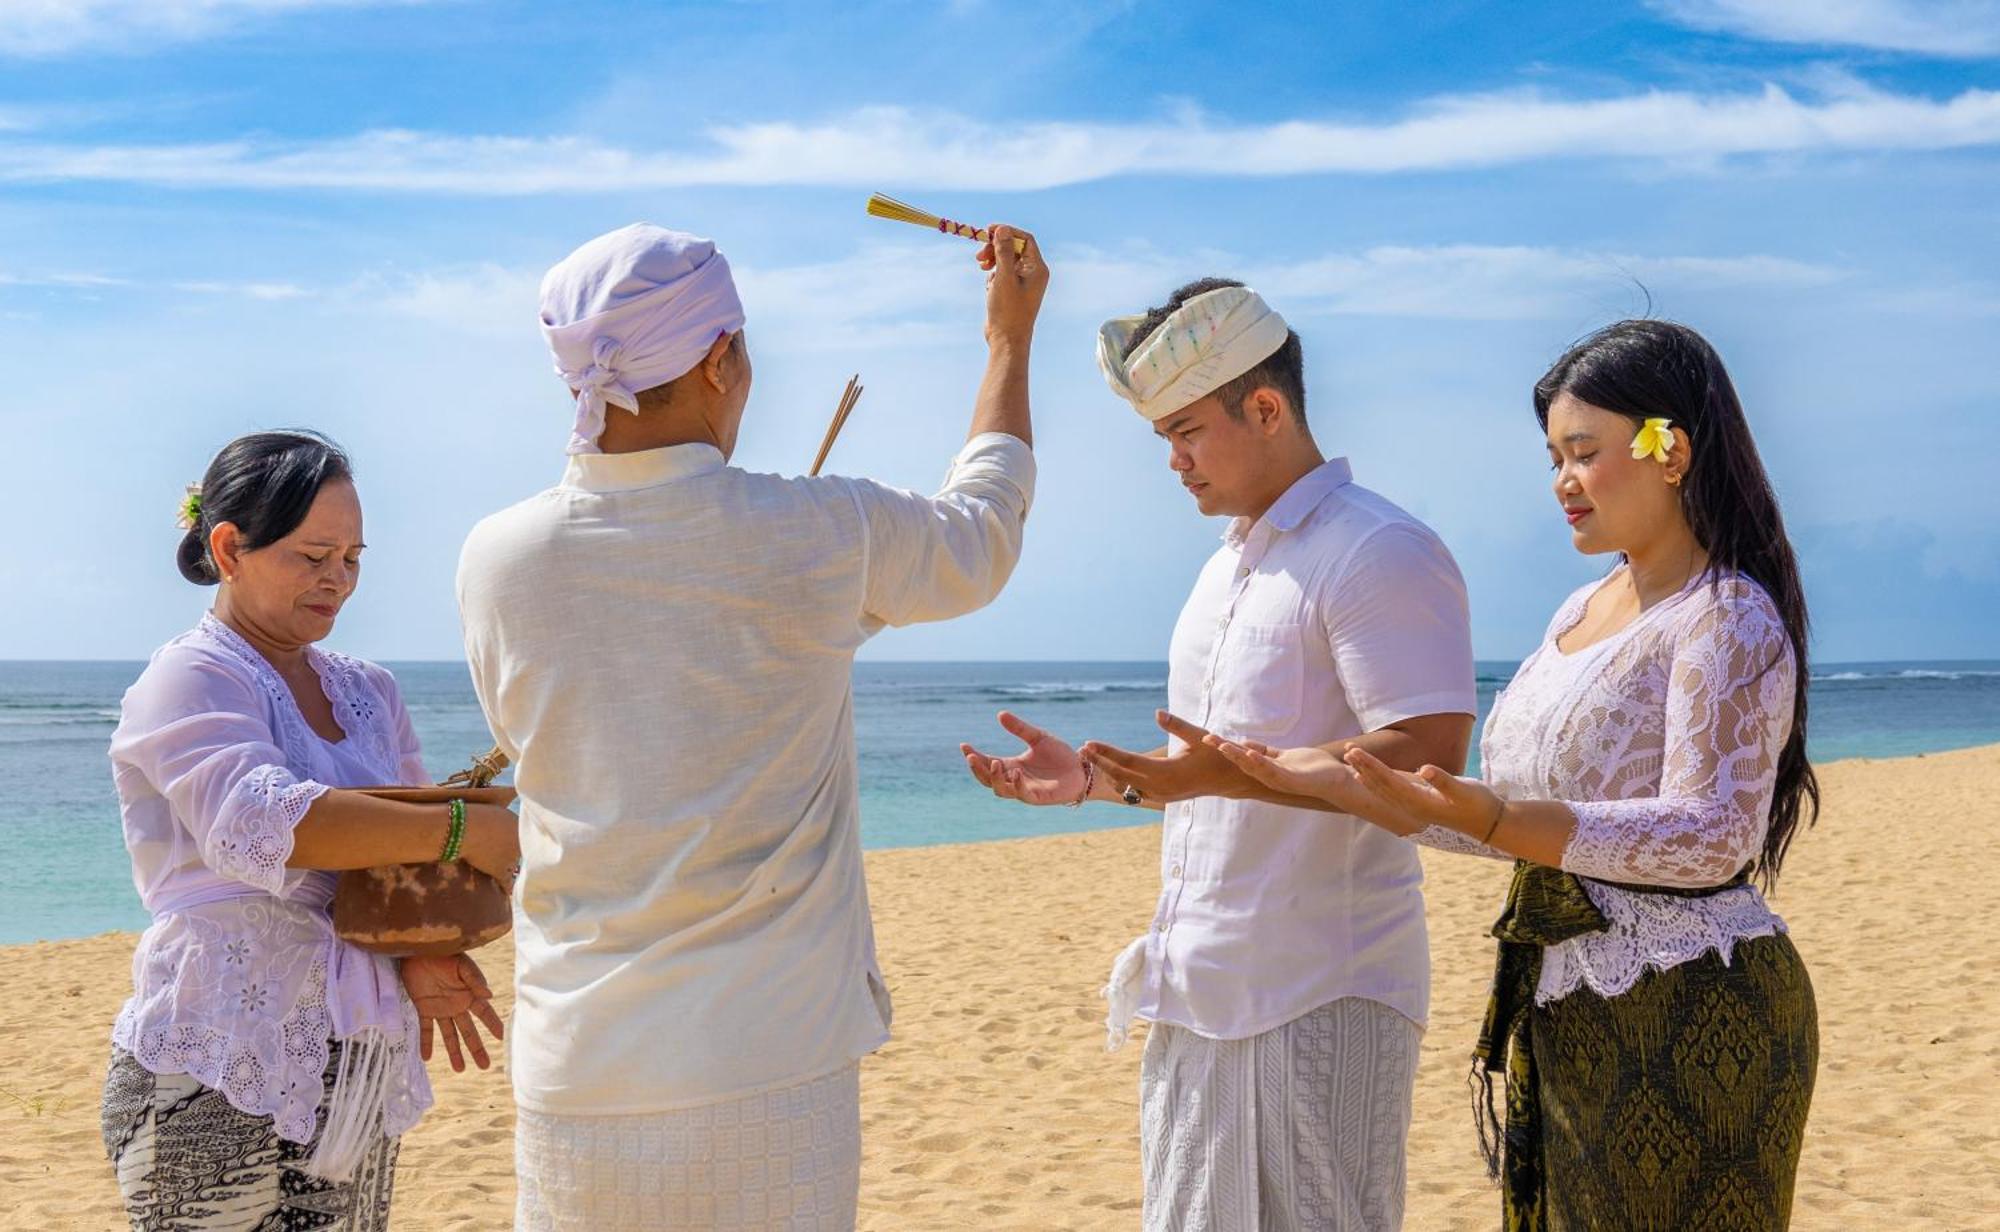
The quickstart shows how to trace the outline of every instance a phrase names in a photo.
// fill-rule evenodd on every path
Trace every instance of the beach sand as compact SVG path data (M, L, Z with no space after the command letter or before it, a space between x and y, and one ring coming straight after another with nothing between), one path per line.
M1043 839L872 853L866 859L882 960L897 1006L894 1041L864 1064L865 1150L861 1226L872 1229L1110 1229L1136 1227L1140 1183L1136 1151L1136 1076L1143 1038L1107 1056L1097 990L1116 951L1148 922L1157 885L1157 829L1146 827ZM1919 758L1839 763L1822 768L1827 804L1818 828L1799 837L1776 901L1816 981L1823 1052L1792 1226L1812 1232L1875 1228L1958 1230L2000 1226L2000 975L1984 930L2000 913L2000 746ZM96 1122L108 1027L128 989L132 935L0 949L0 1228L101 1230L122 1226ZM1425 852L1435 968L1433 1020L1424 1043L1410 1148L1408 1229L1493 1229L1497 1203L1477 1156L1465 1079L1493 953L1485 932L1503 893L1503 865ZM395 1226L414 1230L507 1228L511 1215L511 1106L502 1070L453 1076L438 1057L433 1069L440 1104L403 1143ZM511 948L504 940L479 955L497 988L511 980Z

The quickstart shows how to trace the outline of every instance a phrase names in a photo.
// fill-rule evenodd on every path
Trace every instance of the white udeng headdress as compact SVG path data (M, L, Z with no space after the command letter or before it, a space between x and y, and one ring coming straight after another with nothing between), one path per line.
M1252 288L1224 287L1195 296L1178 308L1128 357L1123 352L1144 316L1118 317L1101 326L1097 346L1098 363L1112 390L1153 423L1205 396L1266 360L1284 344L1290 331L1285 321Z
M540 322L560 375L576 394L576 418L568 453L596 453L608 403L637 412L637 392L674 380L693 369L720 335L741 330L745 318L727 261L710 240L639 222L589 241L549 270L542 283Z

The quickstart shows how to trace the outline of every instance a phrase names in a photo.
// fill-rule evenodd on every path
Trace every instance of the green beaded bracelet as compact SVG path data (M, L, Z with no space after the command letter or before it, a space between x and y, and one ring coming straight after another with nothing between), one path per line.
M449 802L450 824L447 836L439 858L440 864L449 864L458 860L464 834L466 817L466 808L464 800L455 798Z

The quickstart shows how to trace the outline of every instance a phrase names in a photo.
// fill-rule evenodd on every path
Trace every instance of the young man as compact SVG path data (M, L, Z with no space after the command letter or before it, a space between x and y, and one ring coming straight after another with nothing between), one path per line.
M552 269L542 285L541 323L576 405L570 460L559 485L480 522L464 548L458 584L469 661L492 732L517 767L524 865L517 895L517 1000L509 1059L517 1102L518 1226L527 1229L852 1229L860 1158L858 1059L887 1040L891 1007L876 962L858 841L850 666L857 647L884 626L951 618L991 601L1017 561L1034 480L1027 381L1031 333L1048 277L1032 238L1001 226L979 258L986 267L988 364L965 445L935 498L841 477L791 479L729 467L751 381L741 308L726 260L709 241L641 223L593 240Z
M1170 645L1168 746L1145 755L1087 742L1080 751L1010 714L1001 722L1029 748L1007 759L963 747L971 773L1003 795L1041 805L1096 799L1164 807L1161 894L1150 931L1119 956L1109 988L1114 1043L1135 1015L1153 1022L1141 1069L1144 1225L1149 1231L1394 1230L1404 1207L1404 1152L1429 973L1419 862L1411 844L1358 820L1269 792L1201 743L1195 726L1283 745L1362 746L1399 768L1462 767L1476 705L1465 588L1451 556L1427 526L1353 480L1346 459L1325 460L1307 423L1300 339L1253 290L1225 279L1200 279L1144 315L1108 321L1099 335L1099 361L1110 384L1168 443L1170 466L1203 512L1232 519L1182 611Z

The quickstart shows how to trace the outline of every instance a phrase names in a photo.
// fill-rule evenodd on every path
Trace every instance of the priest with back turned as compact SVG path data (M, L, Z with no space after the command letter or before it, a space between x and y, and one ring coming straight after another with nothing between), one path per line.
M568 462L556 486L481 521L465 544L457 580L466 647L478 695L497 741L517 767L524 865L516 896L518 962L510 1066L517 1104L518 1225L521 1229L852 1228L859 1184L859 1059L888 1040L891 1006L876 959L859 846L851 667L856 648L885 626L951 619L992 601L1017 562L1035 479L1027 388L1030 340L1049 275L1033 237L1002 225L983 248L989 357L965 444L933 497L846 477L783 478L730 466L753 377L740 303L727 261L710 240L641 223L592 239L549 271L541 290L541 325L575 406Z

